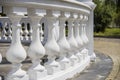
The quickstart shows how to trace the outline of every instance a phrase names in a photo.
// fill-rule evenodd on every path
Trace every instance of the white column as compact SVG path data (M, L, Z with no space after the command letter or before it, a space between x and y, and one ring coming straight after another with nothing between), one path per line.
M61 13L59 17L59 28L60 26L59 30L59 34L60 32L59 37L58 44L60 48L60 56L58 60L56 60L60 63L62 71L63 70L69 68L71 63L70 64L70 60L65 56L67 56L67 52L70 50L70 46L66 38L65 33L65 22L67 18L65 17L65 13L61 11Z
M73 26L74 19L74 15L75 14L71 13L69 18L68 19L68 41L70 45L70 50L68 54L68 57L71 61L71 65L73 66L78 62L78 58L73 54L76 54L76 51L78 47L77 43L74 37L73 28L74 24Z
M89 41L87 34L88 32L85 31L88 29L88 15L85 15L84 18L85 18L84 21L83 31L85 39L86 39L86 44L84 49L85 53L85 56L87 59L89 51L88 47Z
M32 26L33 31L32 36L33 38L29 48L28 49L28 55L32 60L32 65L29 69L28 71L29 77L30 80L40 80L40 79L45 77L47 75L47 71L46 71L45 67L40 64L41 60L40 60L45 54L45 49L41 43L40 38L40 34L39 29L41 26L39 23L42 17L37 15L36 14L36 10L31 8L29 9L28 10L28 15L32 22L31 24Z
M80 53L82 54L84 61L86 57L86 50L87 52L86 47L87 41L84 33L85 31L84 30L85 22L85 18L83 14L80 14L80 24L79 28L80 32L80 36L82 40L83 44L82 49Z
M78 18L75 19L74 25L73 30L74 28L74 33L75 39L78 45L78 49L76 51L76 55L78 58L80 63L81 60L82 62L82 56L80 52L81 48L82 50L83 42L81 38L80 39L79 31L79 27L80 23L79 25L80 19L78 15Z
M2 61L2 57L0 53L0 63ZM0 80L2 80L1 76L0 75Z
M11 45L6 54L6 57L8 61L12 63L12 68L8 74L7 73L7 77L6 80L28 80L28 76L25 71L21 69L22 65L21 62L25 60L26 56L26 54L25 50L22 45L20 39L20 33L21 25L19 23L22 17L16 14L8 14L8 16L10 19L12 23L12 41Z
M90 42L89 42L88 46L89 44L89 55L91 59L91 61L95 61L96 60L96 56L94 52L94 37L92 36L94 36L93 32L95 31L93 31L94 25L94 15L93 11L94 13L93 9L90 13L88 23L88 34L87 34Z
M60 50L60 49L55 39L54 32L54 26L55 28L54 23L56 21L55 16L54 18L52 10L47 10L46 13L45 20L47 24L48 32L48 37L47 41L45 45L46 53L48 56L48 62L45 63L45 66L48 72L48 74L54 74L54 73L59 71L60 69L60 64L57 62L56 62L55 58L56 60L56 56L59 56Z

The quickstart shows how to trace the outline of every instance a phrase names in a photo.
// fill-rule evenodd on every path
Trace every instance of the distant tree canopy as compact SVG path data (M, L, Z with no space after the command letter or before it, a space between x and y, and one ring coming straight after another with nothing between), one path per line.
M94 19L95 23L94 31L97 32L104 32L106 27L108 27L113 24L117 25L115 26L120 26L120 0L92 0L96 3L94 4L98 4L97 5L95 9Z

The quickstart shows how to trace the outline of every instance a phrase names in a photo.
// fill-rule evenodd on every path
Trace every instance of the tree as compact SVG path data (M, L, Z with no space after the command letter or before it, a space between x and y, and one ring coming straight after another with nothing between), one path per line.
M120 0L115 0L116 2L116 14L114 20L114 21L117 27L118 26L120 29Z
M110 27L109 26L112 22L113 21L113 17L115 14L115 4L114 0L103 0L105 1L101 0L94 0L95 4L97 4L97 6L95 10L94 20L95 22L95 29L94 27L95 32L104 32L106 27Z

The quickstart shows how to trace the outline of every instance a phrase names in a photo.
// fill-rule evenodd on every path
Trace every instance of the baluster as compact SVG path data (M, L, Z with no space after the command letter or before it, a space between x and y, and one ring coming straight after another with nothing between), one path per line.
M32 26L33 30L32 37L33 37L32 42L30 45L29 49L28 50L28 55L32 60L32 66L29 68L28 72L30 80L40 80L40 79L45 77L47 75L47 71L46 71L45 67L40 64L41 62L41 60L40 60L45 54L45 49L41 43L40 38L39 27L41 27L41 25L39 23L42 17L40 16L38 16L34 13L36 13L35 9L31 9L33 8L29 9L28 10L28 15L32 22Z
M32 38L32 32L33 34L32 26L30 24L29 22L29 29L30 27L29 31L28 35L29 33L29 39L31 42Z
M63 12L61 12L61 16L59 16L59 28L60 26L59 31L60 35L59 33L59 38L58 42L60 49L60 57L57 61L60 63L62 71L63 70L67 68L70 67L70 60L66 57L67 53L70 49L70 46L66 39L65 34L65 22L67 18L65 17L65 13Z
M87 54L88 54L88 50L86 48L87 42L88 44L88 39L85 34L85 30L84 32L85 28L84 29L85 25L85 22L86 18L83 14L82 16L81 27L81 36L84 43L83 50L82 49L81 54L83 54L83 59L85 59Z
M68 41L70 45L71 49L70 47L70 50L68 54L68 57L71 61L71 65L73 66L78 62L78 58L73 54L76 54L76 50L78 47L78 46L74 37L73 28L74 24L73 26L74 18L73 12L72 14L71 12L70 18L68 20Z
M2 60L1 52L0 55L0 64ZM0 80L2 80L1 76L0 75Z
M45 66L48 72L48 74L52 74L51 75L59 71L60 69L60 64L57 62L56 62L55 58L56 60L56 56L58 56L60 51L60 49L55 39L54 32L54 26L55 28L54 24L55 20L56 20L52 13L52 10L47 10L46 13L45 20L48 26L47 25L48 31L48 37L47 41L45 45L46 53L48 56L48 62L45 63Z
M25 37L24 35L25 40L28 40L28 34L27 23L25 23L25 28L24 33Z
M79 31L79 24L80 18L79 17L75 19L74 26L74 34L76 41L78 45L78 49L75 51L77 51L76 54L77 58L78 56L79 62L82 60L82 54L81 56L80 51L83 45L82 39L80 38Z
M6 80L28 80L28 76L25 71L21 69L22 65L21 62L25 60L26 56L26 54L25 50L22 45L20 39L20 30L21 26L20 23L19 23L22 17L22 16L16 14L12 14L12 13L8 15L12 23L12 41L11 45L6 54L6 57L8 61L12 63L12 68L8 74L7 75Z
M85 46L86 48L89 42L86 32L87 23L88 19L88 16L84 16L85 18L84 22L85 21L83 28L84 34L84 35L86 39L86 46ZM89 49L85 48L86 58L88 55L88 50Z
M86 34L86 30L88 18L87 16L84 16L85 20L84 18L84 24L83 28L84 36L86 40L86 45L89 41L88 38Z
M8 23L8 40L10 40L11 42L12 38L12 32L11 27L11 23Z
M1 39L3 40L7 40L6 33L7 33L5 29L5 28L7 25L6 21L3 25L2 35Z

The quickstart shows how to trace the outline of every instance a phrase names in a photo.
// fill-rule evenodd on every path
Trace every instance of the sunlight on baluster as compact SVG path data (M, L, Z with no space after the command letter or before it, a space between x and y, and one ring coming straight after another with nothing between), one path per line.
M53 25L56 20L54 16L53 17L53 13L52 10L48 10L47 9L45 18L48 26L47 25L48 31L48 37L47 41L45 45L46 53L48 56L48 62L45 63L45 66L48 72L48 74L52 75L53 74L59 71L60 71L60 64L55 60L57 55L58 57L59 55L59 53L60 49L55 39L54 32L54 27L56 26Z
M68 53L68 57L71 61L71 66L75 66L73 65L77 64L78 60L79 59L75 56L76 50L78 46L76 41L74 37L73 29L74 23L73 25L74 19L74 14L72 13L70 13L70 17L68 19L68 38L67 39L70 45L70 51Z
M45 54L45 49L42 44L40 40L40 37L39 28L42 26L39 24L42 17L43 16L40 16L36 15L36 10L31 8L29 8L28 11L28 17L31 19L32 23L31 25L33 30L32 37L33 37L32 41L28 50L28 55L32 60L32 65L29 69L28 72L30 80L41 80L39 79L43 78L47 76L47 71L44 66L41 65L41 60L40 60Z
M67 18L66 19L65 13L61 11L61 15L59 17L59 28L60 26L59 31L60 34L59 35L58 44L60 48L60 56L58 60L57 60L60 64L61 65L61 69L64 70L70 67L70 63L71 64L69 59L65 56L67 56L67 52L70 50L70 46L66 39L65 32L65 22Z

